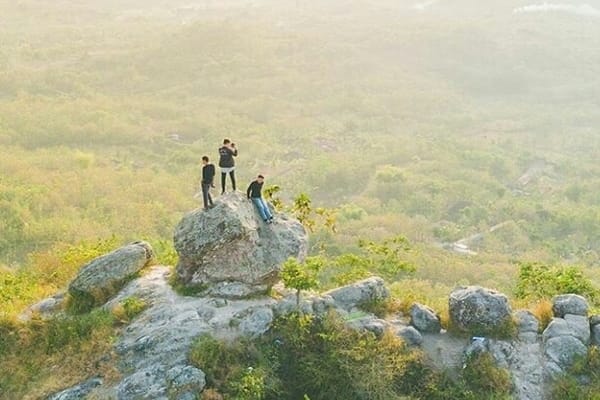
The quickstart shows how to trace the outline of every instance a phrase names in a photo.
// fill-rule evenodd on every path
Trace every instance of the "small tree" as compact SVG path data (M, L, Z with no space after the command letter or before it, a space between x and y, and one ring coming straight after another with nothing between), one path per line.
M281 276L286 288L291 288L296 290L296 301L298 308L300 303L300 295L302 290L310 290L318 287L319 283L318 278L318 274L324 266L324 260L320 257L308 257L303 264L294 258L290 258L283 264Z

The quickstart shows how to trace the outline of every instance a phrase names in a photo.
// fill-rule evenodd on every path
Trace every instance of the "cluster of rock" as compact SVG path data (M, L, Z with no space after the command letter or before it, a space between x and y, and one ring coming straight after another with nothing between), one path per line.
M206 382L204 372L189 363L188 355L197 337L206 334L224 340L235 340L240 337L258 337L269 330L275 318L298 310L318 316L334 312L352 329L371 332L380 338L385 332L392 332L411 346L418 346L441 368L457 367L474 354L489 352L500 366L510 371L514 384L514 397L520 399L543 400L548 382L565 372L577 357L586 355L589 343L600 344L600 316L587 317L588 305L584 298L574 295L557 296L553 300L554 318L543 332L539 332L540 323L531 312L523 310L513 312L505 295L492 290L474 286L457 288L449 296L449 325L464 334L456 335L443 329L440 316L428 306L416 303L411 306L407 315L398 314L391 318L383 319L370 312L373 305L387 300L390 294L381 278L373 277L317 295L306 295L298 305L295 293L281 289L281 300L259 295L276 283L282 263L290 257L304 258L307 247L307 233L297 221L280 214L275 224L267 226L260 221L251 205L240 194L226 195L215 208L207 211L195 211L185 216L177 228L174 240L180 259L176 273L183 285L205 289L199 296L184 296L174 291L169 282L170 267L155 266L138 275L153 257L152 249L147 243L139 242L126 246L87 264L68 288L71 295L92 297L109 311L133 296L144 302L148 307L123 329L115 345L116 361L123 376L120 382L109 384L96 377L52 396L51 400L80 399L92 394L94 398L117 398L121 400L166 399L191 400L204 389ZM28 313L54 314L64 297L57 296L33 306ZM512 327L516 334L507 339L494 339L494 333L509 333Z

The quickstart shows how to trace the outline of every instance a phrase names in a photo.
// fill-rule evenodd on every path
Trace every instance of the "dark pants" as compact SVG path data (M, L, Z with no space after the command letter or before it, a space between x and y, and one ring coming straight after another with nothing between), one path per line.
M210 193L211 185L212 184L206 183L202 183L202 192L203 196L204 208L208 208L209 204L211 206L213 205L213 201Z
M229 172L229 174L232 186L233 191L237 190L236 189L235 171L233 170ZM222 192L225 192L226 182L226 178L227 174L225 173L221 173L221 182Z

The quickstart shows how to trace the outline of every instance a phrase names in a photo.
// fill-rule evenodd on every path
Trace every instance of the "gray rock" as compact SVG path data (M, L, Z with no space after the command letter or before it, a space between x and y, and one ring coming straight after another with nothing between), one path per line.
M260 298L248 300L228 300L200 297L182 296L175 292L169 284L170 267L155 266L140 277L132 281L113 299L106 306L117 304L130 296L135 296L147 303L147 308L134 320L123 329L115 345L115 349L119 355L119 367L125 378L116 385L114 398L121 400L144 398L145 387L149 392L146 398L185 398L187 392L198 393L181 387L174 393L176 386L186 381L187 377L195 377L191 382L202 383L197 371L186 368L188 354L198 336L208 334L220 340L234 341L243 335L241 329L248 329L241 325L242 320L233 317L243 315L251 320L252 311L244 312L249 309L272 308L276 300L269 298ZM176 373L183 368L183 374Z
M587 317L579 315L565 314L564 318L568 325L571 331L573 336L582 341L586 345L590 343L590 334L591 336L589 321Z
M304 298L299 299L301 303L297 304L296 294L286 297L277 303L273 308L274 315L278 317L290 314L297 311L304 314L314 314L312 301Z
M412 346L420 346L423 341L423 337L419 331L411 326L406 327L402 327L398 329L397 334L407 345Z
M154 256L154 253L151 246L145 242L135 242L93 260L82 268L76 277L69 285L69 293L74 297L79 299L84 298L92 305L101 305L118 292L123 286L126 281L151 262Z
M482 337L475 337L471 339L470 344L465 348L464 353L464 361L465 363L472 358L488 351L488 340Z
M164 365L154 365L142 370L140 370L124 378L118 385L117 390L119 400L139 400L166 399L168 391Z
M553 318L544 331L542 335L544 343L550 339L563 336L572 336L572 332L566 320L559 318Z
M544 368L544 375L545 380L552 381L557 379L564 375L564 371L563 370L556 362L552 361L546 361Z
M567 314L587 316L588 312L589 306L586 299L580 295L572 294L566 294L554 296L552 300L553 304L552 308L555 317L562 318Z
M180 365L172 368L167 372L167 379L169 390L181 394L179 397L180 399L185 393L190 391L198 393L202 391L206 385L206 377L203 371L192 366Z
M261 307L253 307L245 310L235 315L234 320L238 325L240 331L243 335L254 338L259 336L268 331L271 326L274 317L273 310L269 307L259 306Z
M174 244L179 256L177 271L178 277L185 286L213 286L220 283L238 283L238 286L229 287L225 285L217 287L211 294L238 298L264 292L277 281L282 263L291 257L302 259L306 256L308 244L307 232L300 222L278 215L274 224L268 226L262 222L252 203L242 193L229 193L219 198L214 209L206 211L200 209L187 214L177 225L174 236Z
M561 336L548 339L545 343L545 354L549 360L555 363L563 371L570 367L577 358L578 357L583 357L587 354L588 348L579 340L572 336Z
M496 291L475 286L457 288L450 294L449 301L449 311L451 320L454 326L464 331L480 333L492 332L502 328L511 321L511 309L506 296Z
M378 318L373 315L368 315L363 317L350 320L345 324L352 329L359 331L366 332L372 332L376 337L381 338L385 331L388 326L387 322Z
M590 338L590 331L589 320L585 316L568 314L563 318L553 318L548 326L543 333L543 340L546 342L553 338L565 336L571 336L579 340L584 344L589 344Z
M220 308L224 307L228 305L228 300L223 298L214 298L209 301L209 305L216 308Z
M416 303L410 308L411 323L415 328L422 332L435 333L439 333L441 329L441 324L439 315L435 313L435 311L429 307L421 304Z
M591 327L591 343L597 346L600 346L600 324L596 324Z
M600 315L594 315L590 317L590 324L591 326L598 325L600 324Z
M539 329L539 322L534 314L527 310L519 310L514 313L514 319L516 323L519 334L524 333L537 333Z
M371 277L364 280L342 287L330 291L325 294L333 298L336 307L349 311L352 309L374 301L381 301L387 299L389 296L389 291L386 287L382 278L376 277Z
M55 394L50 396L47 400L79 400L86 397L89 393L97 387L101 386L103 382L98 378L93 378L78 385Z
M335 300L331 296L327 295L323 295L318 297L313 298L312 301L313 310L316 315L323 315L325 314L335 307Z
M256 294L266 294L270 286L266 284L259 284L253 285L240 282L222 281L224 282L218 282L208 288L205 294L207 295L219 297L226 299L241 299L249 297Z
M65 293L60 293L51 297L44 299L33 305L27 308L23 313L18 316L19 320L24 321L22 322L30 321L33 317L35 315L44 320L51 318L61 311L63 307L65 299Z

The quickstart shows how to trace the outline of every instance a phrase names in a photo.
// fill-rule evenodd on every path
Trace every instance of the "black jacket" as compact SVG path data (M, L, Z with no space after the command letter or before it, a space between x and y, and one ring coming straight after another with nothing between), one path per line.
M247 197L250 198L258 198L263 197L261 193L264 182L263 183L259 183L259 182L255 180L249 186L247 190Z
M233 149L233 150L225 146L224 146L219 149L220 160L219 161L219 167L226 168L230 168L235 166L235 162L234 157L238 155L237 149Z
M208 164L203 166L202 171L202 183L205 184L212 184L214 179L215 173L215 166L212 164Z

